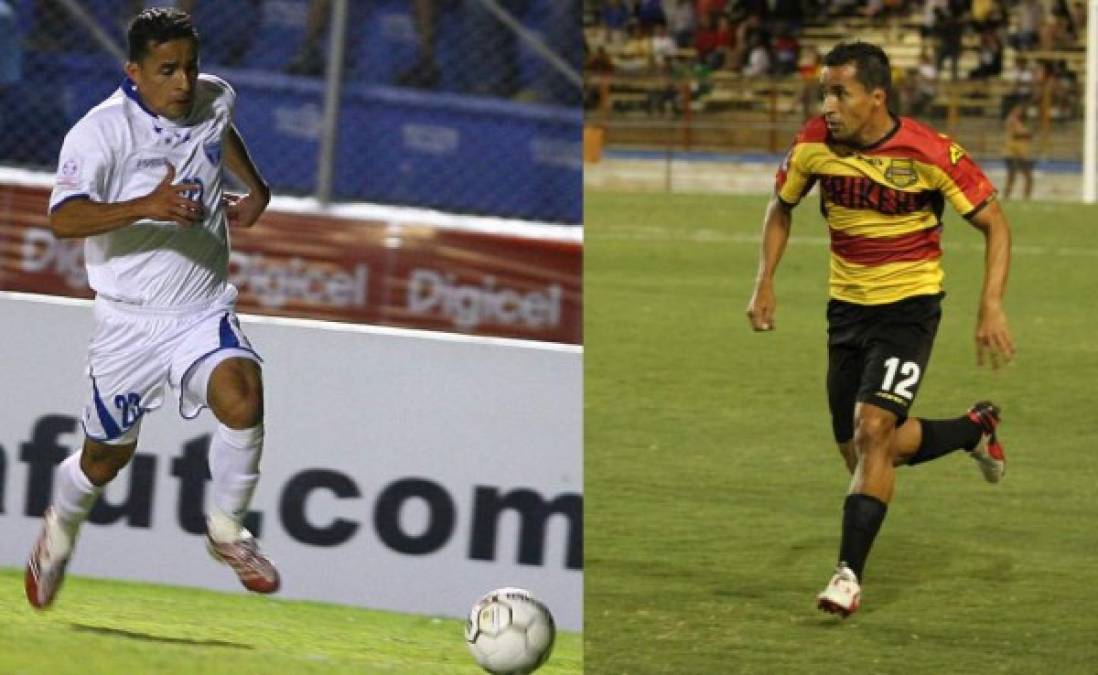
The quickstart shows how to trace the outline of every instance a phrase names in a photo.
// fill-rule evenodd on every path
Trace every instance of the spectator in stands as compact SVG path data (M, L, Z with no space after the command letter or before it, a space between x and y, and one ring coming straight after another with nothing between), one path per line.
M969 72L969 79L984 79L1001 76L1003 68L1003 45L995 29L985 29L980 34L981 45L979 51L978 66Z
M765 31L755 31L750 34L747 61L741 73L746 77L763 77L771 74L772 61L769 46L769 39Z
M697 53L697 60L712 70L718 70L728 63L733 45L733 36L730 22L727 16L720 15L715 25L711 14L706 13L698 16L698 27L694 40L694 47Z
M1021 0L1015 11L1017 30L1011 38L1012 45L1019 50L1031 50L1036 48L1039 44L1041 28L1044 23L1044 6L1040 0Z
M1004 190L1004 198L1009 200L1016 177L1020 172L1023 178L1023 190L1024 198L1028 200L1031 196L1033 180L1033 161L1031 157L1031 146L1032 134L1025 120L1025 113L1028 103L1016 102L1011 108L1005 120L1005 160L1007 168L1007 178Z
M634 15L636 19L646 31L658 24L666 24L667 18L663 6L663 0L635 0Z
M650 51L657 69L663 69L669 67L677 52L678 48L674 40L669 33L666 24L662 23L656 23L651 28L652 32L650 40Z
M1058 0L1053 6L1051 13L1041 28L1040 37L1040 49L1044 51L1055 51L1072 48L1076 41L1074 21L1069 9L1063 0Z
M951 78L957 81L959 60L961 56L965 9L964 0L947 0L944 7L940 6L935 7L935 21L933 29L933 35L936 45L936 67L940 74L945 60L951 61L950 69Z
M920 54L918 63L910 77L905 82L908 86L907 90L908 108L912 116L922 115L937 96L938 71L935 61L925 48Z
M798 59L800 48L797 38L792 34L787 26L783 26L772 42L771 49L773 60L772 73L777 76L784 76L794 74L798 69Z
M1013 73L1010 79L1012 83L1012 89L1008 98L1010 104L1017 102L1031 103L1035 101L1035 89L1036 75L1030 61L1023 55L1016 55Z
M631 12L623 0L604 0L601 12L601 21L610 34L612 41L619 45L625 43L627 25L631 17Z
M697 23L692 0L665 0L671 3L670 9L665 8L668 21L668 29L679 48L687 48L692 47Z
M653 64L652 43L649 37L644 34L641 25L635 20L631 20L627 27L627 36L625 44L614 56L613 66L615 71L629 75L641 75L650 71Z
M817 48L813 45L809 45L802 51L797 72L802 84L800 98L803 118L807 120L808 118L818 114L819 109L821 89L819 79L821 67L821 56Z
M800 33L804 20L804 9L801 0L769 0L766 4L761 6L758 11L766 21L768 29L775 35L780 35L785 31L794 36Z
M584 108L588 110L599 108L604 104L603 95L604 91L603 84L604 77L612 75L614 69L612 60L605 46L599 45L591 49L586 50L588 56L583 68L587 75L584 79Z
M716 24L718 16L726 12L727 0L696 0L695 5L695 10L699 20L704 15L709 17L711 24Z

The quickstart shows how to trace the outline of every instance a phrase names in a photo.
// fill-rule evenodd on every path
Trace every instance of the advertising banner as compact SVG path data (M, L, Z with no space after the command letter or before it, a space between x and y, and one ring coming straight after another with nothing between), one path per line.
M266 437L259 484L247 522L283 574L283 596L407 612L460 618L484 591L510 585L530 588L548 603L563 628L579 630L582 622L582 354L576 346L242 315L242 327L263 358ZM0 329L5 337L0 377L12 395L0 411L0 565L22 567L41 525L41 514L51 500L55 467L83 441L78 415L92 388L84 370L92 319L89 301L0 293ZM109 486L81 533L70 573L244 592L230 570L211 561L204 548L204 505L208 497L207 451L215 420L208 411L188 422L179 416L175 398L169 395L160 409L146 415L135 459Z
M376 208L338 216L301 211L279 211L275 205L252 229L233 229L229 279L240 289L239 306L243 312L437 330L575 344L582 343L582 250L580 241L456 227L440 227L416 210ZM36 186L0 183L0 289L91 298L83 268L83 240L57 240L47 227L48 189Z

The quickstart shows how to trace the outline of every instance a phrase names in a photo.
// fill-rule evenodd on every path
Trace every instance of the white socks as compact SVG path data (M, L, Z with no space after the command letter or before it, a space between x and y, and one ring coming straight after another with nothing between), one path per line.
M219 423L209 446L209 464L212 480L212 503L208 515L209 534L216 542L225 543L236 541L242 537L242 521L246 513L259 478L259 463L262 452L264 431L262 423L250 429L236 430Z
M60 464L56 473L54 490L53 503L60 524L73 535L87 516L103 488L93 485L80 467L80 463L83 450L69 456Z

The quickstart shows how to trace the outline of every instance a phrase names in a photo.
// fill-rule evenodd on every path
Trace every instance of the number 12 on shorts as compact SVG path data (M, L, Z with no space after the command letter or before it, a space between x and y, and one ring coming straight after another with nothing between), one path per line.
M891 392L908 399L913 399L914 395L910 388L918 383L921 372L920 366L916 362L908 361L902 363L898 357L891 357L885 360L885 375L881 387L882 391ZM897 372L902 378L896 381Z

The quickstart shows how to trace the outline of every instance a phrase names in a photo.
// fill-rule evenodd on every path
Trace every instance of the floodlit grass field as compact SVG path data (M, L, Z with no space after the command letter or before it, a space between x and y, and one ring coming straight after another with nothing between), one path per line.
M67 580L55 608L41 614L29 608L23 595L21 571L0 569L0 673L26 675L50 674L155 675L386 673L417 675L482 673L464 645L462 621L364 610L327 604L281 600L264 597L74 577ZM583 673L580 635L559 632L552 657L538 675Z
M1009 470L1002 484L989 486L963 452L898 473L897 493L866 569L862 611L845 621L815 611L814 598L832 574L848 477L831 438L824 394L827 235L813 194L795 213L793 239L777 275L777 331L756 335L743 317L755 271L765 197L595 193L585 196L585 521L585 663L590 674L689 673L1098 673L1098 477L1094 398L1098 390L1098 208L1044 203L1007 203L1016 243L1006 308L1019 352L1015 363L1000 372L976 369L972 333L982 270L982 236L954 213L947 213L944 240L947 297L936 349L913 412L928 417L957 416L981 396L1002 404Z

